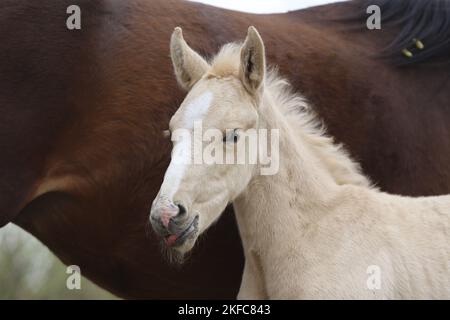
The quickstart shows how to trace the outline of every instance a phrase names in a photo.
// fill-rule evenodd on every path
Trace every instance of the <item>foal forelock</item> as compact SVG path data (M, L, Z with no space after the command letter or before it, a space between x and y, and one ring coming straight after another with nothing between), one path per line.
M212 75L218 77L235 76L239 75L238 74L240 62L241 43L228 43L222 47L217 55L213 59L211 63L211 68L209 72Z

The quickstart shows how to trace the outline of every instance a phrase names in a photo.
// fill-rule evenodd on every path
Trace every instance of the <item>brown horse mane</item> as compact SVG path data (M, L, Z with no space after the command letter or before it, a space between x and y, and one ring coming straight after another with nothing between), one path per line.
M354 0L358 8L356 15L351 18L365 23L368 16L366 12L367 7L371 5L376 5L380 7L381 13L381 25L386 24L399 27L399 31L391 42L377 54L381 57L396 66L402 66L413 65L424 62L443 62L450 63L450 0ZM422 51L414 47L413 39L419 39L425 46ZM411 48L413 56L408 58L402 54L402 50L406 48Z

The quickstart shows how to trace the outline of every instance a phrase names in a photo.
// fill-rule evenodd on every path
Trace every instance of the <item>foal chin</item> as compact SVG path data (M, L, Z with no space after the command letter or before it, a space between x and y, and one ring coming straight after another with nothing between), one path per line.
M188 260L198 239L198 235L195 235L195 238L191 238L186 240L182 245L176 246L169 246L164 238L158 236L159 244L162 255L168 264L172 265L176 267L180 267L184 262Z
M192 249L188 250L184 250L180 251L179 249L175 247L168 247L164 240L160 240L160 246L162 254L164 258L169 264L177 267L181 267L181 266L189 257L191 255Z

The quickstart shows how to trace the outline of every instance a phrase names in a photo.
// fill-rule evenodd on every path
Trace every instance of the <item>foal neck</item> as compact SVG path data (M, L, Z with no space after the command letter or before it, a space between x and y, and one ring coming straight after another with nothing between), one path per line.
M244 247L248 246L262 248L273 245L277 239L284 239L290 234L298 236L306 226L326 211L326 206L333 198L338 187L329 170L318 157L314 151L313 146L309 145L305 135L298 135L298 130L291 127L286 117L268 92L263 98L259 109L260 119L259 128L268 130L279 129L279 170L277 174L268 176L259 175L259 169L242 195L234 201L234 205Z
M322 203L334 191L337 186L335 179L329 169L317 155L315 148L307 138L306 128L303 130L292 127L292 122L287 121L288 115L284 114L283 110L272 97L270 90L265 94L259 111L260 115L260 127L267 129L267 130L278 129L280 138L279 145L279 153L280 165L278 174L267 176L255 176L254 179L257 184L270 184L273 193L283 192L282 196L296 198L294 209L297 209L297 214L300 214L300 210L311 207L316 203ZM302 126L302 122L297 125Z

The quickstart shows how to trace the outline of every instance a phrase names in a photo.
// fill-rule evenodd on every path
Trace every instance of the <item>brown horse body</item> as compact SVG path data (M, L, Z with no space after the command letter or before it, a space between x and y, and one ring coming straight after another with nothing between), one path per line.
M267 42L269 64L277 64L298 90L308 98L328 127L329 133L345 144L367 173L383 190L406 195L426 195L450 193L450 85L448 81L448 66L423 64L400 69L372 56L388 44L398 30L390 26L372 31L363 28L362 22L333 22L329 20L350 14L356 10L355 3L342 3L277 15L252 15L224 10L194 3L162 0L131 0L78 1L82 14L82 29L70 31L66 27L66 9L74 1L30 1L4 0L0 5L0 151L0 225L13 221L40 239L65 263L79 265L83 274L119 296L131 298L232 298L236 295L242 271L243 257L233 215L227 213L204 239L188 262L180 269L169 267L162 257L156 238L146 230L150 205L160 185L169 160L170 143L161 136L184 93L176 87L169 56L169 38L174 26L181 25L192 48L209 55L221 45L241 38L250 24L256 26ZM202 42L198 39L214 39L217 43Z

